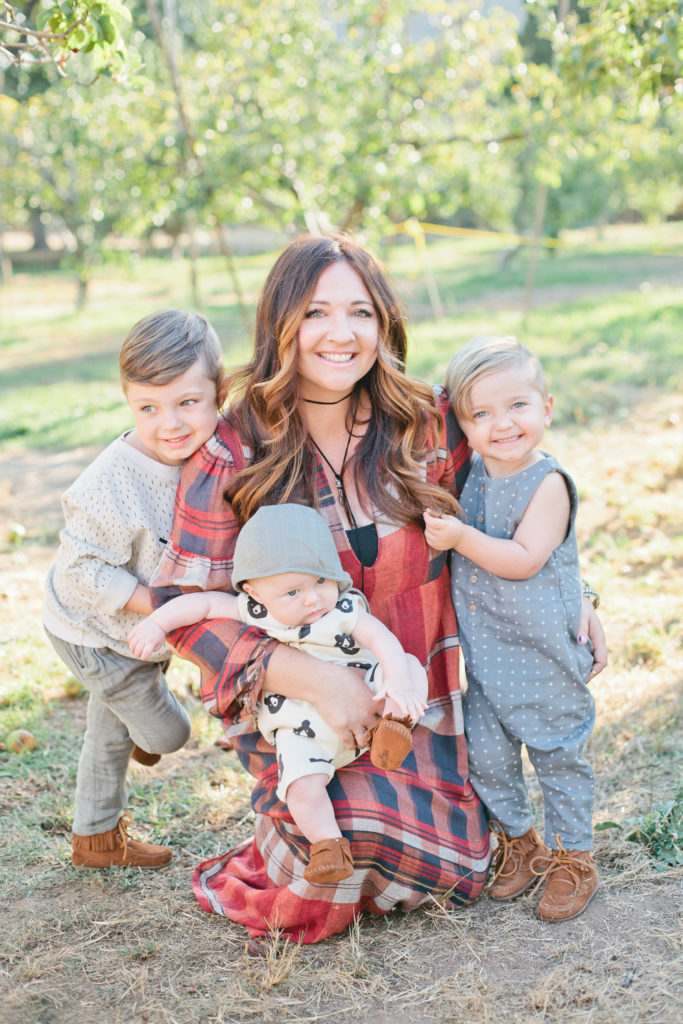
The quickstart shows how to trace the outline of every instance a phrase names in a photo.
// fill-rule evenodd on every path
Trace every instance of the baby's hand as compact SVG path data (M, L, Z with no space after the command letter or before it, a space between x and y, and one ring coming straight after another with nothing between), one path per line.
M462 525L454 515L436 513L427 508L422 515L425 521L425 539L430 548L441 551L453 548L457 541Z
M382 686L375 696L374 701L385 699L384 713L410 717L414 725L422 717L427 707L426 701L415 690L409 673L384 677Z
M140 660L146 660L163 646L166 638L165 632L152 620L148 618L137 624L131 631L129 635L129 647L133 655Z

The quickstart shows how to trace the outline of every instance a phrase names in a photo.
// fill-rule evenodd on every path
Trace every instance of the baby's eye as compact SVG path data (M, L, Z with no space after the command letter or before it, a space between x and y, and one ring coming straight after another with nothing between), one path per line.
M298 591L297 589L293 589L289 591L288 591L286 596L288 596L293 597L297 595Z
M151 405L146 405L148 406L141 407L140 411L143 413L147 414L151 413L155 411L155 407Z
M194 405L196 403L196 399L192 398L191 398L183 400L181 403L181 407Z
M474 413L473 412L472 419L475 420L480 419L485 417L486 416L486 412L482 410L481 410Z
M316 584L319 585L321 585L325 583L326 581L324 577L320 577L316 580Z
M519 401L513 404L513 409L523 408L528 404L524 401Z

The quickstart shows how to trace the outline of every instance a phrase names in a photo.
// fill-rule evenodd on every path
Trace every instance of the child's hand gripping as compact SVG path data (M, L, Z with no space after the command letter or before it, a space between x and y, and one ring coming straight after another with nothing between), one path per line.
M412 667L412 673L408 671L383 678L382 686L374 696L374 701L385 700L383 715L391 714L395 717L409 717L414 725L421 719L427 707L427 703L423 695L427 693L428 684L426 672L415 658Z
M165 631L149 616L140 622L129 632L129 647L133 655L140 660L146 660L163 646L166 638Z
M429 509L425 509L423 516L425 523L425 539L430 548L440 551L447 550L456 547L459 538L464 524L456 517L452 515L439 513Z

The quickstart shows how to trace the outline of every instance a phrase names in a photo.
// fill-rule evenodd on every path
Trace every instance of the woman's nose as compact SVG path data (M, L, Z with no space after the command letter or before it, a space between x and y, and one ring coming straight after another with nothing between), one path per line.
M328 337L332 340L342 342L347 341L353 337L353 332L350 319L345 311L336 311L331 314L328 324Z

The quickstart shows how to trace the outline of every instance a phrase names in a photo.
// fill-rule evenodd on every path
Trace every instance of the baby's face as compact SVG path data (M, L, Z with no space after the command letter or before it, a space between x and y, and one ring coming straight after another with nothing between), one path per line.
M287 572L267 577L255 578L244 582L243 587L246 593L265 607L269 613L283 625L293 627L309 625L322 617L334 608L339 596L338 586L335 581L305 573Z

